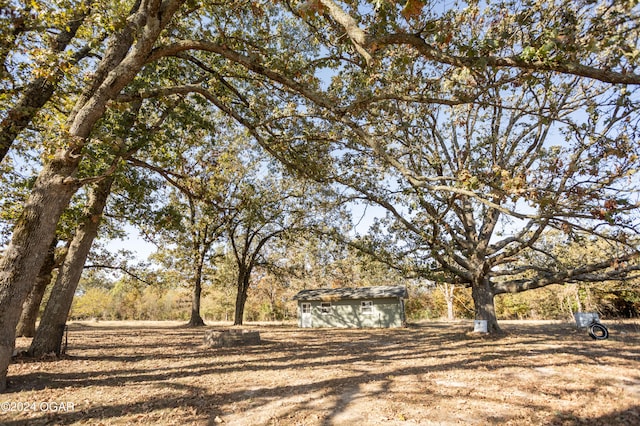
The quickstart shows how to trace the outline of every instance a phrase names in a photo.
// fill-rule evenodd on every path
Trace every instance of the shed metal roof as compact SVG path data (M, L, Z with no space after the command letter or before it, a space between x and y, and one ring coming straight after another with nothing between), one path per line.
M320 300L327 301L334 300L357 299L371 299L397 297L402 298L408 298L408 293L405 286L376 286L374 287L344 288L314 289L309 289L298 292L293 298L293 300L307 301L314 300Z

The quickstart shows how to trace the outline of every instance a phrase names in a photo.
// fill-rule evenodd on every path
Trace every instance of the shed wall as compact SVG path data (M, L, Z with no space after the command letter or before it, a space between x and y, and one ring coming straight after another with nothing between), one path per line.
M361 300L341 300L331 301L331 306L328 313L323 313L321 308L323 301L298 301L299 322L299 326L302 327L301 307L302 303L309 303L311 306L311 319L310 324L312 328L327 327L358 328L380 328L399 327L403 326L404 320L404 309L402 300L395 298L386 298L382 299L365 299L372 302L371 313L362 312Z

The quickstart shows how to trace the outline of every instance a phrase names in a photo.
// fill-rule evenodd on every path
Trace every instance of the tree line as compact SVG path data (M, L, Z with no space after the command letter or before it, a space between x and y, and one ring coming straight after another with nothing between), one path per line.
M554 285L526 292L502 295L496 299L496 315L500 320L557 320L573 322L575 312L597 312L606 321L629 318L637 318L640 314L640 290L637 282L631 285L623 283ZM113 283L108 280L88 277L81 281L69 315L69 320L82 321L129 320L183 321L187 323L190 319L192 289L185 285L170 288L144 285L133 279L124 279L120 282ZM401 282L408 286L409 296L405 303L405 313L409 323L430 320L457 320L474 318L474 305L471 293L468 288L402 280L395 281L389 280L384 284ZM251 285L244 313L244 320L251 322L284 322L295 323L298 318L297 305L291 298L304 287L304 283L294 280L285 283L275 277L262 276ZM213 282L205 284L202 295L200 315L204 322L233 323L235 311L234 287ZM378 285L382 281L361 279L360 285Z

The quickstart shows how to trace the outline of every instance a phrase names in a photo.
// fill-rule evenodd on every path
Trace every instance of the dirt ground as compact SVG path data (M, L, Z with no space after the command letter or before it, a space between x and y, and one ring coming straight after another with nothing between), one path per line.
M454 425L640 425L640 322L608 322L610 339L595 341L570 322L500 322L507 335L492 339L472 332L473 323L467 322L432 322L399 329L319 330L299 329L292 325L249 325L244 328L259 331L262 341L260 345L230 348L212 348L202 345L205 330L226 328L222 324L192 330L177 323L139 322L82 322L69 325L67 353L61 359L17 360L9 368L9 392L0 395L0 425L122 425L126 424L165 425ZM18 347L26 348L29 340L18 339Z

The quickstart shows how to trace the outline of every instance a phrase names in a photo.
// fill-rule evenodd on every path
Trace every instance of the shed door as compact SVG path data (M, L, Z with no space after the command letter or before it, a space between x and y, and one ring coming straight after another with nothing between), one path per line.
M311 328L312 326L311 308L311 304L309 303L301 303L301 327L304 328Z

